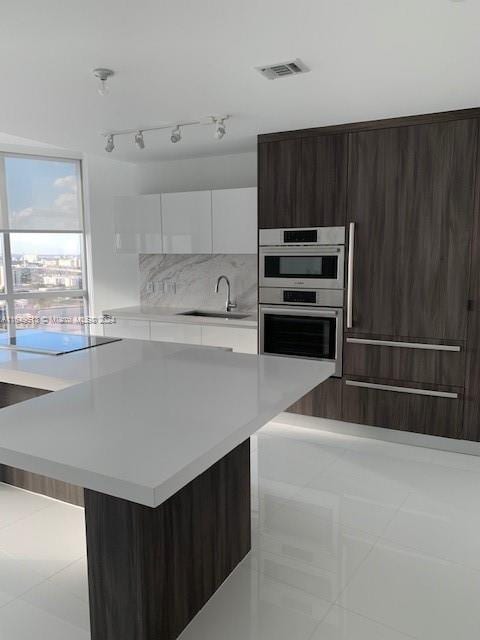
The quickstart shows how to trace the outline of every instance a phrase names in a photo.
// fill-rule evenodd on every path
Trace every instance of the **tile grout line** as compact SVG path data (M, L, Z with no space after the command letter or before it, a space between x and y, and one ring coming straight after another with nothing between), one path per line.
M405 637L406 640L423 640L418 636L412 636L412 635L399 630L378 620L357 612L336 602L334 605L349 613L350 613L381 626Z
M83 555L78 558L61 569L57 571L51 575L47 577L41 576L43 579L34 585L30 587L18 594L6 603L0 605L0 609L6 606L19 599L21 600L26 594L44 584L49 583L55 586L53 582L51 582L51 578L57 575L74 564L86 556ZM80 601L85 602L82 598L78 596L70 590L68 590L69 595L73 596Z

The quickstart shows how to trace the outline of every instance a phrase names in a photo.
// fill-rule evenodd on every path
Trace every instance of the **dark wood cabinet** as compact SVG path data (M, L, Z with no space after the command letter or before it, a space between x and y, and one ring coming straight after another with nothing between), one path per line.
M342 380L339 378L331 378L326 381L307 394L291 406L288 410L290 412L308 416L318 416L331 419L341 419L342 415Z
M465 110L262 135L259 139L259 228L347 225L354 222L353 299L353 327L346 329L343 358L343 379L331 379L294 404L289 411L433 435L480 441L480 168L480 109ZM434 350L348 342L348 338L456 346L460 351ZM346 380L381 385L377 387L346 384ZM408 392L391 388L406 387Z
M353 286L353 333L380 334L399 337L466 340L468 289L477 131L477 120L466 120L409 126L350 134L348 201L347 221L355 223L354 273Z
M461 388L401 382L392 380L347 377L344 382L342 397L343 419L350 422L444 437L456 438L460 436L462 431L463 399ZM447 393L451 397L440 397L437 393Z
M258 198L259 205L258 210L259 228L307 227L324 226L340 226L345 224L346 207L348 142L346 133L333 135L317 136L301 140L290 140L266 143L259 145L258 156Z
M297 192L295 218L295 226L341 226L345 224L347 193L348 143L347 135L332 135L320 136L305 139L300 142L297 182Z
M480 171L477 171L475 189L475 202L473 220L473 228L471 244L471 260L469 285L469 308L467 334L464 414L463 437L468 440L480 441ZM480 135L477 146L477 162L480 157Z
M459 343L448 347L460 349L456 351L445 351L435 345L436 349L409 348L403 340L399 343L406 346L392 346L381 344L383 337L376 337L368 344L355 342L358 338L347 338L344 345L343 358L343 369L344 375L375 377L399 381L404 381L462 387L464 383L465 369L465 343ZM429 341L421 344L427 344L434 341Z
M295 226L295 215L297 188L297 174L300 143L296 140L291 140L263 144L259 146L258 153L258 222L259 228L278 228Z

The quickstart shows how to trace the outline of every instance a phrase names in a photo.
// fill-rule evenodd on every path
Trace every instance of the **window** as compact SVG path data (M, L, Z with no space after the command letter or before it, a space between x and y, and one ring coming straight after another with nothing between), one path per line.
M82 332L87 330L82 318L87 315L88 300L85 271L85 238L84 234L80 161L75 160L0 153L0 332L9 330L13 336L17 330L37 328L51 331Z

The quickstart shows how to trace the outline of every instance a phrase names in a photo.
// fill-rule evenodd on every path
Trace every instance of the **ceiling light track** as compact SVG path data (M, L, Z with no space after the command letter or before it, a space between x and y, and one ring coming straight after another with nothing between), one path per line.
M181 141L183 136L183 128L191 126L200 126L209 125L215 127L214 138L220 140L226 135L226 128L225 121L232 117L229 115L222 116L209 116L203 119L197 120L173 122L157 126L138 127L134 129L115 130L104 132L101 134L105 139L105 150L109 153L113 151L115 147L114 138L120 136L133 136L134 142L139 149L144 149L145 145L144 134L147 132L171 129L171 134L170 139L173 144L177 143Z

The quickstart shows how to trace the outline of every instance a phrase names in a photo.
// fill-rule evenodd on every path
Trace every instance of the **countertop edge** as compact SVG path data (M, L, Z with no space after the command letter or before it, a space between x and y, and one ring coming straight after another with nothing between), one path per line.
M191 308L171 308L171 312L164 309L159 309L158 314L154 311L144 311L135 307L126 307L124 308L104 309L103 313L110 316L120 318L158 322L166 322L184 324L215 326L226 327L233 327L250 329L256 329L258 325L256 314L248 313L248 317L244 319L226 318L216 318L192 316L183 315L183 313L194 310Z

